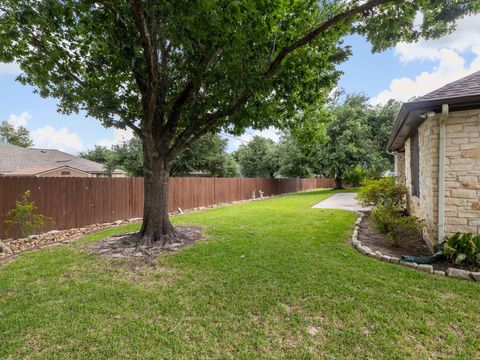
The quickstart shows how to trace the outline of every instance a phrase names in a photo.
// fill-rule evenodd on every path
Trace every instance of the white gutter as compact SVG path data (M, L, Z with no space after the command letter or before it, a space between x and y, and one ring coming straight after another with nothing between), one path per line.
M449 111L449 104L442 104L442 112L439 123L439 146L438 187L438 243L440 244L444 241L445 231L445 148L446 128L446 124L448 119Z
M394 176L397 177L398 175L398 170L397 172L398 164L397 155L397 151L396 151L392 153L389 152L389 154L393 155L394 159Z

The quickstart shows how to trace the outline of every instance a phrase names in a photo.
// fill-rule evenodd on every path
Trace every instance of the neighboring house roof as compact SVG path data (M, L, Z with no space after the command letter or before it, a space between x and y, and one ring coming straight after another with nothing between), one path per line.
M39 167L68 166L81 171L93 174L103 174L105 171L105 165L92 161L57 150L51 149L46 149L24 148L6 143L0 141L0 174L7 174L22 169ZM115 174L124 173L122 170L116 170Z
M67 170L71 170L89 175L92 175L89 173L69 166L61 165L59 166L52 166L38 167L26 168L14 171L10 173L7 174L9 175L22 176L30 176L39 175L51 172L55 170L62 170L66 169Z
M470 75L446 85L412 101L403 104L395 123L394 127L387 146L387 151L395 151L402 150L406 139L413 134L426 117L422 115L430 111L439 113L443 104L448 104L451 111L467 110L469 109L480 108L480 70Z

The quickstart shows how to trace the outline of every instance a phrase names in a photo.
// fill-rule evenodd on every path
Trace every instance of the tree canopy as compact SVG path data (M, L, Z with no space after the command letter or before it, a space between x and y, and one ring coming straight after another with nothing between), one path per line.
M279 168L279 159L277 158L276 145L273 140L258 136L254 136L249 143L241 145L234 155L239 165L242 176L251 178L255 177L266 178L276 177L275 176Z
M405 1L374 0L366 1L319 1L315 0L289 1L200 1L196 2L123 0L108 1L68 0L0 0L0 61L18 61L23 72L19 77L20 82L35 86L41 95L60 99L59 110L68 113L84 110L89 115L99 119L107 126L130 127L138 131L150 128L166 141L161 146L173 157L198 136L212 129L221 127L238 133L249 126L261 127L277 125L300 109L305 109L324 100L340 74L334 66L350 55L349 47L343 44L342 36L354 32L365 35L372 44L374 51L380 51L401 41L415 41L422 36L428 38L438 37L452 30L456 19L479 10L478 1L443 1L431 0ZM413 26L415 17L423 19L419 26Z
M17 128L6 121L3 121L0 125L0 140L8 143L22 147L30 147L33 145L33 141L31 140L29 131L26 127L22 126L17 127Z
M223 139L217 134L206 134L193 144L175 159L171 169L171 176L183 176L234 177L239 175L238 165L232 155L226 152L227 141ZM143 176L143 152L140 139L136 136L127 141L114 145L110 148L96 145L94 149L80 153L81 157L104 164L110 174L117 167L124 169L131 176Z
M159 239L163 243L174 237L174 230L168 218L168 177L173 162L182 151L204 134L221 130L236 134L249 127L260 129L272 126L283 128L291 126L289 120L298 112L305 112L324 103L340 74L336 66L350 56L350 48L342 42L345 35L356 33L363 35L372 43L374 51L380 51L402 41L439 37L453 30L455 21L467 14L480 11L479 1L463 0L427 0L405 1L381 0L237 0L166 1L150 0L0 0L0 62L18 62L22 71L18 78L21 83L32 85L41 96L58 98L60 112L69 113L83 111L88 115L98 119L106 126L129 127L139 136L144 154L145 196L141 238L147 245Z

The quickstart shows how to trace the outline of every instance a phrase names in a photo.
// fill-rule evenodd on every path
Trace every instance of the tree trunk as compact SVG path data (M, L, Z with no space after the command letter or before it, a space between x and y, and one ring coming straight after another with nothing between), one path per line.
M175 239L175 230L169 219L168 208L168 188L169 174L171 163L167 160L161 158L156 152L150 151L144 145L144 206L143 223L140 232L140 239L138 245L146 246L150 246L156 243L163 246L171 242Z
M343 180L342 176L336 175L335 178L335 189L343 189Z

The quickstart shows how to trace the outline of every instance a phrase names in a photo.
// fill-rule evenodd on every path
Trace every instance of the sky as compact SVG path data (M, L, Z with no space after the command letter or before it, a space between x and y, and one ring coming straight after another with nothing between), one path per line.
M351 45L353 54L349 60L339 67L344 73L337 86L348 93L363 93L370 97L372 104L382 104L392 98L402 101L407 101L414 97L423 95L453 81L480 70L480 15L463 18L458 24L455 32L443 38L431 41L422 40L413 44L400 43L396 47L380 53L372 54L370 44L359 36L351 36L345 39L345 43ZM54 148L74 154L92 148L96 145L110 146L132 137L132 131L105 128L95 119L86 117L81 114L67 116L57 112L57 100L41 98L31 87L22 85L14 80L20 71L15 64L0 64L0 121L6 120L14 126L26 126L30 132L36 148ZM254 135L261 135L278 141L279 136L274 128L263 131L251 130L236 139L228 137L228 151L234 151L240 144L248 142Z

